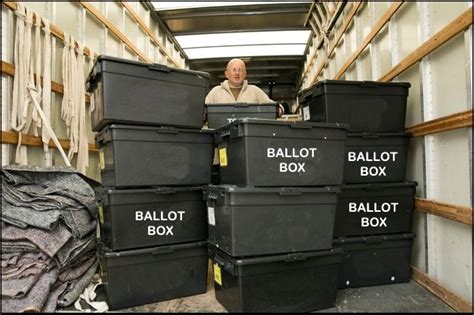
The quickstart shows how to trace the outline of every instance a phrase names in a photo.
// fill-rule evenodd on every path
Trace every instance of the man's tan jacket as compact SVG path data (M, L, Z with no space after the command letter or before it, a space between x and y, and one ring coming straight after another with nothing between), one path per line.
M254 85L249 85L247 81L248 80L244 80L243 85L237 100L234 97L230 89L229 84L227 79L219 85L215 87L210 91L206 97L205 102L207 104L232 103L270 103L274 102L258 87Z

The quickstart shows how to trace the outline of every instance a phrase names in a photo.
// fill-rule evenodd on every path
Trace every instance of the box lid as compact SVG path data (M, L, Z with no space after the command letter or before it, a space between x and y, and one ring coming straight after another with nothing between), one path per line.
M223 113L223 114L240 112L257 113L276 113L278 104L276 103L267 103L263 104L249 103L226 103L224 104L205 104L206 112L210 114L219 113Z
M96 134L95 139L98 144L104 144L113 140L120 141L120 140L135 141L157 141L157 135L173 137L180 134L183 135L187 135L192 138L193 142L200 143L213 143L214 133L212 130L200 129L191 129L179 128L168 126L143 126L137 125L115 124L105 126L101 131Z
M216 129L216 137L222 138L226 137L235 138L246 136L253 137L274 137L289 138L312 139L337 140L345 140L347 130L350 125L337 123L319 123L296 121L280 121L272 119L244 118L239 118L229 124Z
M324 94L356 94L379 95L408 95L408 90L411 86L411 84L407 82L389 82L367 81L336 80L335 80L322 80L305 89L300 91L298 94L299 103L301 104L305 103L306 99L310 97L315 97Z
M113 251L107 247L103 243L99 241L97 244L98 251L100 255L106 258L114 258L130 256L146 254L156 255L160 255L169 254L175 251L179 250L195 248L203 247L207 247L207 241L201 241L197 242L187 243L168 245L138 249L119 251Z
M357 190L361 189L368 190L383 190L389 188L402 188L409 187L414 188L417 186L417 182L413 181L403 181L405 182L385 183L378 183L360 184L356 184L346 185L340 186L341 191L350 190Z
M186 187L181 187L158 187L139 189L117 189L106 187L98 189L96 196L99 203L106 206L111 205L139 204L148 203L167 202L170 200L175 200L180 202L185 201L197 201L201 200L202 186ZM187 192L199 192L196 194L182 194Z
M258 187L244 186L246 187L231 185L208 185L203 187L203 191L210 191L232 193L253 193L257 194L264 193L277 193L283 195L287 195L307 193L326 193L324 192L336 193L340 192L340 188L335 186L315 187Z
M358 243L383 243L387 241L413 240L415 237L415 233L402 233L398 234L374 235L363 236L357 237L342 237L333 239L333 245L353 244Z
M366 139L376 138L391 137L411 137L411 133L407 132L386 132L382 133L370 132L348 132L347 135L348 139L350 137L360 137Z

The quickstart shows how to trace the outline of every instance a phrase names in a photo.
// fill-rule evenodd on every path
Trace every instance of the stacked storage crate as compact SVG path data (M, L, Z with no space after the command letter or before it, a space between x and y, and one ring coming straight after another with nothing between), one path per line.
M213 262L214 282L216 299L229 311L257 312L298 311L311 311L335 306L337 287L337 274L342 255L342 249L332 249L332 241L338 188L333 186L342 184L345 142L347 126L338 124L323 124L243 118L217 129L216 135L221 175L221 185L209 185L204 191L204 197L207 201L209 236L209 256Z
M205 114L207 118L207 129L215 129L226 125L234 121L239 118L249 118L272 119L277 119L277 113L278 103L265 103L261 104L253 103L220 103L218 104L205 104ZM213 160L213 164L211 178L211 183L218 185L220 182L220 170L218 162Z
M325 80L318 83L312 87L301 92L299 98L305 120L320 122L337 122L350 124L345 154L344 181L338 200L334 233L334 245L344 249L344 258L340 268L338 287L345 288L405 282L409 281L411 250L414 236L411 232L416 183L405 181L407 153L409 141L409 134L403 132L405 127L405 117L409 83L391 83Z
M92 119L93 130L98 132L96 139L98 146L103 190L99 195L99 208L101 239L99 250L101 273L110 309L116 309L203 293L206 291L207 271L207 225L206 206L202 199L202 185L210 183L210 174L213 140L212 132L201 130L204 107L204 99L208 86L208 77L206 73L174 69L159 65L101 56L97 61L88 78L88 90L94 92L96 107Z

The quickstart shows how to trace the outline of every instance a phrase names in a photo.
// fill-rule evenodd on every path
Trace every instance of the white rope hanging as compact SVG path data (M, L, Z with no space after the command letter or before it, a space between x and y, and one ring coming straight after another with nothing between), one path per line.
M49 123L49 117L47 119L40 106L41 98L41 85L39 73L41 72L40 22L39 17L36 26L36 39L35 41L37 53L36 66L36 85L35 81L32 60L31 56L32 52L31 45L31 30L33 22L33 12L28 9L18 2L15 13L17 16L17 26L16 30L14 59L15 65L15 73L13 91L12 114L12 129L19 132L17 149L15 158L15 162L21 164L28 164L26 146L22 145L22 134L27 134L33 120L35 128L35 135L37 135L37 128L42 125L43 127L42 134L48 134L47 141L52 138L67 166L71 166L60 144ZM46 62L50 55L50 37L46 36L46 39L49 43L45 43L45 49L49 46L49 52L45 51L45 75L50 78L45 79L49 84L42 94L49 93L47 97L48 115L50 117L50 95L51 91L50 72L50 61Z
M42 106L45 118L45 121L49 124L51 120L51 39L50 25L49 21L43 18L44 30L45 34L44 41L44 68L43 79L42 102ZM48 132L47 128L42 128L42 138L44 151L46 152L49 150L48 145L51 139L50 133Z

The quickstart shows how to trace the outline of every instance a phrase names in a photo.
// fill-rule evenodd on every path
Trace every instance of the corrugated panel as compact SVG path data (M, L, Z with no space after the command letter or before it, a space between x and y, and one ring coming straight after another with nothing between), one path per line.
M406 56L419 46L420 42L418 36L418 32L414 30L418 30L418 19L416 3L410 2L405 2L403 6L399 10L396 14L397 23L398 31L398 35L400 60Z
M433 193L433 199L450 204L466 206L470 206L470 181L468 169L469 167L469 154L468 133L471 129L461 129L432 135L435 149L433 169L434 174L433 181L429 183L432 187Z
M85 45L95 51L95 53L100 53L102 50L103 35L104 31L104 26L94 18L91 14L87 12L86 14L85 29Z
M443 218L430 215L432 231L430 238L429 248L431 260L430 261L430 275L435 277L443 286L471 303L472 303L472 227L464 224Z
M446 45L440 48L430 55L431 59L433 75L433 81L435 88L433 91L434 106L433 111L434 118L436 118L464 111L469 108L467 102L466 77L465 68L468 63L468 58L465 53L464 40L463 34L459 34Z

